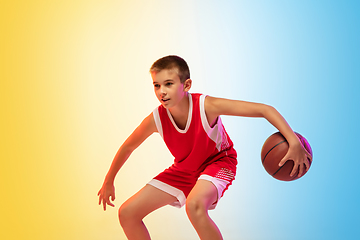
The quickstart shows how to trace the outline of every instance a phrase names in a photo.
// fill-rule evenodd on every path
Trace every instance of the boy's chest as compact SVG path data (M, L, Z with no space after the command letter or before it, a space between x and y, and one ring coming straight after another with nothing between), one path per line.
M180 118L174 118L174 122L179 129L184 130L186 127L187 121L187 117L184 117Z

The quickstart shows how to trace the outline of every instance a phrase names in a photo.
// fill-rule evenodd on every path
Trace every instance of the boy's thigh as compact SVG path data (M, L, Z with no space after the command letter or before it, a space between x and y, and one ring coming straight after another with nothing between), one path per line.
M144 217L151 212L159 208L174 202L178 200L173 196L153 186L147 184L140 190L121 205L120 209L120 213L123 209L123 211L129 211L134 214L140 217Z
M199 179L191 191L187 198L187 204L191 202L196 202L201 204L206 208L208 209L213 203L217 201L218 197L218 193L217 189L213 183L207 180L201 179Z

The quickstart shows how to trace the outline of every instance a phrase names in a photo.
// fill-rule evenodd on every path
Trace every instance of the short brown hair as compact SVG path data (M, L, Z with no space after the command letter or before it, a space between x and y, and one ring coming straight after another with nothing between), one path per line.
M178 56L174 55L170 55L161 58L154 62L150 69L150 73L154 72L157 73L165 69L169 70L170 69L177 68L179 77L181 82L182 83L183 83L188 79L190 78L190 73L189 68L185 60Z

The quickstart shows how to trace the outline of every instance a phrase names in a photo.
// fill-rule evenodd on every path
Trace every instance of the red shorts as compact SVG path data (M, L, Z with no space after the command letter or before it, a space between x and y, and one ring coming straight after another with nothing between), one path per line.
M205 164L200 170L192 172L190 171L183 171L176 166L175 164L161 173L149 182L148 184L168 193L177 198L177 201L169 205L181 208L185 203L187 197L199 179L207 180L213 183L217 189L218 193L218 200L222 197L224 193L232 183L235 178L237 161L236 158L236 151L233 148L220 158L210 162L209 164ZM209 209L214 209L218 201L216 201Z

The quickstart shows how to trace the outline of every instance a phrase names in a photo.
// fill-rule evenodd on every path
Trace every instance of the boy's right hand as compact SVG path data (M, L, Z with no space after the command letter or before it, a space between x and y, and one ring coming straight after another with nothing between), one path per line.
M111 197L111 201L114 201L115 199L115 190L114 185L110 184L106 184L104 183L102 187L99 191L98 193L99 199L99 205L100 205L102 201L104 212L106 209L106 205L109 205L113 207L115 206L114 204L110 202L110 195Z

